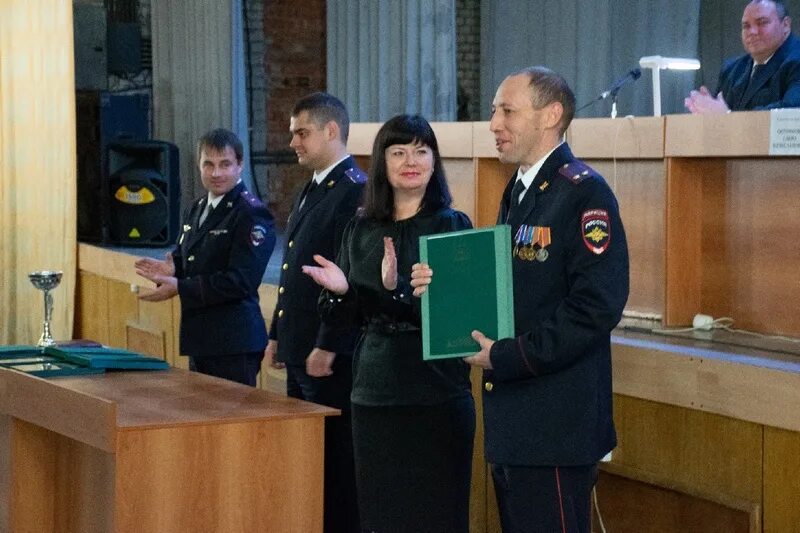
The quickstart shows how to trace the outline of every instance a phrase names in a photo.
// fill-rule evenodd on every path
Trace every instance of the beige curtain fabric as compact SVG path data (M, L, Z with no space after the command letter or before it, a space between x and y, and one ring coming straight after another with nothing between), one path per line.
M43 295L31 285L26 275L33 270L62 270L64 274L61 285L52 292L54 299L52 330L55 339L70 339L72 335L76 264L76 166L72 2L67 0L0 0L0 344L35 344L42 330Z

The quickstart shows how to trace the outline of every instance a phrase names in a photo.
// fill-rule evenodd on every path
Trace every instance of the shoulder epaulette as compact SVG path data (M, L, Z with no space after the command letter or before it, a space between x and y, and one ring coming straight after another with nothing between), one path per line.
M593 169L580 160L574 160L561 166L558 171L560 175L566 178L574 184L579 184L587 178L593 176L599 176L599 174Z
M255 208L264 207L263 202L249 191L245 189L240 194L241 198L243 198L248 205Z
M365 183L367 179L367 175L360 168L356 167L351 167L344 172L347 177L354 183L358 183L360 184Z

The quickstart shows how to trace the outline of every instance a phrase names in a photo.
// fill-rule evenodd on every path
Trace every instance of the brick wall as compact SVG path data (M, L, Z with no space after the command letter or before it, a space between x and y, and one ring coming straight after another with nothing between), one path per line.
M294 0L263 0L265 42L264 65L266 76L265 98L266 104L266 150L267 187L266 196L271 210L280 225L284 225L294 196L310 175L294 162L275 163L274 159L288 159L289 147L289 116L295 101L308 93L326 89L326 0L309 0L299 3Z
M458 120L474 121L480 119L480 0L456 0L457 75L459 90L457 105L458 109Z

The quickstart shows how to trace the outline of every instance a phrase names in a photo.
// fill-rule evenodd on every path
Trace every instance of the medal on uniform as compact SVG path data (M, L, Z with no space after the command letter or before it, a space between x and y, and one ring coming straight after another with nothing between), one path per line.
M551 232L550 227L542 227L536 226L535 228L533 242L535 246L538 246L538 250L536 251L535 258L537 261L542 262L546 261L549 256L547 248L551 243Z
M519 228L515 236L515 242L513 256L517 257L522 260L531 261L534 259L536 253L532 245L532 241L534 233L534 227L529 225L523 224Z
M522 236L525 231L526 225L522 224L518 229L515 235L514 240L514 245L512 253L512 257L519 257L519 249L521 242Z

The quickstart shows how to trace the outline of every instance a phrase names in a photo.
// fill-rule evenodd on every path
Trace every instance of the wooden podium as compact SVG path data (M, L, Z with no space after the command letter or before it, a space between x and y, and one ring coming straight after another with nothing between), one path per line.
M99 375L46 380L0 368L0 530L21 533L72 532L79 533L137 532L246 532L305 533L322 531L324 417L339 413L335 410L207 376L177 369L152 372L116 372Z

